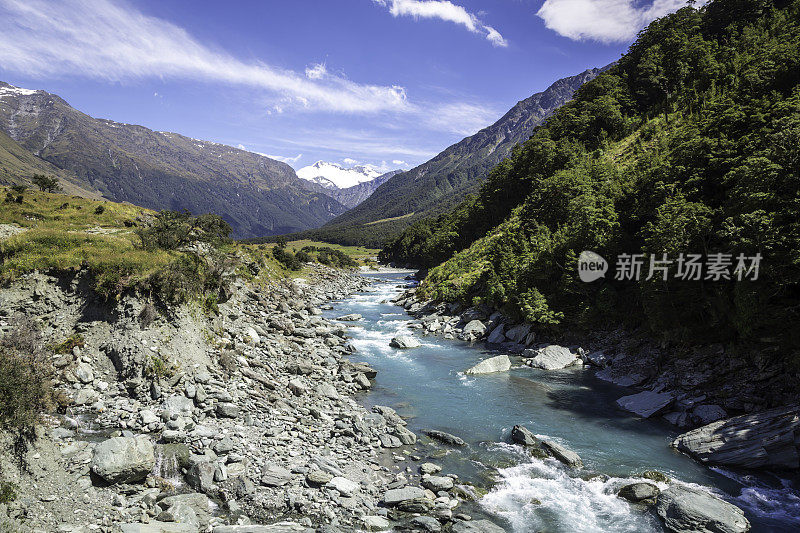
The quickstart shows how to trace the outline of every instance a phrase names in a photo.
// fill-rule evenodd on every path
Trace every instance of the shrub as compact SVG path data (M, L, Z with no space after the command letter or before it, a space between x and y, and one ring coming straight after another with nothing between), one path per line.
M53 347L53 351L58 354L66 354L71 353L75 346L82 348L85 344L83 336L79 334L73 334L66 339L62 342L58 344Z
M16 485L10 482L6 481L0 481L0 504L7 504L12 502L16 500L17 496L17 489Z
M219 216L207 214L194 217L187 211L162 211L156 215L155 220L151 226L136 230L136 234L140 237L143 249L150 250L158 249L167 250L175 250L194 242L206 242L215 246L227 242L231 231L231 226Z
M104 213L105 211L105 206L103 205L98 205L95 210L94 213L98 215L100 215Z
M52 176L38 175L34 175L32 179L33 184L39 188L43 192L49 192L53 193L61 190L58 179Z
M0 426L7 429L25 430L34 425L41 413L52 410L57 403L52 384L52 379L54 372L50 355L45 349L39 330L33 323L27 321L20 324L0 341Z
M277 246L272 249L272 256L285 268L295 271L301 270L302 264L294 254L279 246Z

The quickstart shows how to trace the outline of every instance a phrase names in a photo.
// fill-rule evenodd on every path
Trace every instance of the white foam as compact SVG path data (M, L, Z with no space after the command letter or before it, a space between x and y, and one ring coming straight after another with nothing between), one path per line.
M783 521L800 523L800 491L793 488L788 480L777 478L780 487L771 487L754 476L742 475L717 467L711 467L712 470L743 485L739 496L733 499L735 503L757 516Z
M569 476L567 471L555 459L539 460L534 459L522 464L498 470L502 480L479 502L486 510L507 520L515 532L545 531L618 532L660 531L654 517L637 512L626 502L616 496L616 491L625 480L614 478L604 481L599 478L587 481Z

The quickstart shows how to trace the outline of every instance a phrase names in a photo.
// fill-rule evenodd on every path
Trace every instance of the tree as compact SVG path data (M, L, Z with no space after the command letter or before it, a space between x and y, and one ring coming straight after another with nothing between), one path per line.
M33 176L32 180L33 184L39 188L43 192L49 192L53 193L57 192L61 190L58 179L52 176L38 175L38 174Z

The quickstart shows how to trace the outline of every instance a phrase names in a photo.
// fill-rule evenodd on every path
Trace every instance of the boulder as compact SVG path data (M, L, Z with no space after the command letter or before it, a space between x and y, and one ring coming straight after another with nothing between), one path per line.
M410 335L399 335L391 339L390 346L401 349L410 349L420 347L421 343L414 337Z
M435 440L454 446L465 446L466 442L462 439L458 437L448 433L436 430L426 430L422 432L429 437Z
M341 321L345 321L349 322L358 321L363 319L362 315L354 313L353 314L349 314L337 317L336 320Z
M391 527L389 521L385 518L380 516L374 515L368 515L361 518L363 524L367 531L380 531L387 530Z
M229 525L217 526L213 528L212 533L314 533L315 530L291 521L284 521L266 525Z
M511 435L512 442L526 446L541 446L542 441L536 437L532 432L522 425L516 425L512 428Z
M545 347L535 350L528 349L524 351L522 355L529 358L528 364L533 367L548 370L553 370L562 369L575 364L578 360L577 355L571 352L568 348L556 345L549 345Z
M240 413L240 408L236 404L228 402L218 403L215 408L217 416L225 418L237 418Z
M442 531L442 527L438 520L430 516L418 516L413 518L410 522L413 527L414 527L414 531L439 532Z
M102 479L110 483L133 483L143 480L152 470L155 464L154 448L152 442L146 437L140 436L138 437L114 437L102 442L95 447L91 464L91 470Z
M422 479L422 485L427 488L435 492L451 490L455 484L451 477L443 476L427 476Z
M425 491L419 487L408 486L406 487L387 490L384 496L384 501L386 505L391 506L397 505L403 502L425 497Z
M419 470L421 474L434 474L439 472L443 469L441 466L428 462L419 465Z
M668 530L678 533L690 532L709 533L743 533L750 530L750 525L741 509L710 494L695 488L677 485L673 485L658 496L657 511Z
M495 524L488 520L475 520L471 521L457 521L451 528L452 533L505 533L505 529Z
M648 418L666 411L672 404L674 400L674 395L670 393L659 393L651 391L646 391L623 397L617 400L617 404L622 408L645 418Z
M292 480L292 475L290 471L278 465L272 465L265 466L262 471L261 484L271 487L279 487L287 484Z
M194 402L182 394L176 394L167 398L162 402L161 406L163 413L163 417L167 420L173 419L176 417L191 417L194 410Z
M464 340L475 340L481 337L485 334L487 329L485 324L479 320L475 319L468 322L464 327L460 336Z
M651 483L640 482L627 485L621 488L618 493L618 496L633 503L641 503L651 505L655 504L660 491L658 487Z
M521 324L516 326L509 329L505 334L506 338L514 342L522 343L530 332L532 325L530 324Z
M800 405L794 405L717 421L680 435L673 441L672 446L695 457L703 462L751 469L772 467L795 469L800 467L800 444L795 436L800 434Z
M91 383L94 379L94 375L92 367L88 364L84 362L80 362L76 367L74 371L75 376L83 383Z
M120 533L194 533L198 529L189 524L183 524L171 522L162 522L153 520L148 523L125 523L119 524Z
M706 425L717 421L727 417L727 413L721 406L713 404L702 404L696 406L692 409L691 418L694 423L698 425Z
M542 447L554 456L558 460L571 467L580 468L583 466L582 461L577 453L574 452L555 442L547 440L542 440Z
M344 497L352 497L356 491L357 492L359 488L359 484L346 478L337 476L332 478L328 483L327 486L336 490Z
M498 355L484 360L465 371L465 374L475 375L476 374L483 374L508 371L511 367L511 363L508 355Z
M505 327L502 324L495 327L489 335L486 340L487 343L494 344L499 344L505 342L506 338L503 332Z
M260 341L260 336L253 327L248 327L245 333L245 341L250 344L257 345Z
M292 393L296 396L300 396L304 394L307 389L305 385L302 380L298 379L293 379L289 381L288 386Z

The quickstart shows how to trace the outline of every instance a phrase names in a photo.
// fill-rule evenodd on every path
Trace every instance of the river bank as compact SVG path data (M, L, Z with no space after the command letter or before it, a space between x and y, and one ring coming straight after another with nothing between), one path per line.
M130 294L117 302L101 301L88 289L80 272L69 278L33 273L0 290L0 327L6 336L29 319L37 321L43 343L55 347L55 384L66 398L66 414L48 416L28 443L4 433L0 477L4 490L0 519L12 531L123 531L127 532L244 531L342 531L385 526L387 510L377 506L400 470L384 444L401 438L404 445L417 440L399 418L367 411L352 398L355 393L369 388L376 373L370 367L353 362L344 327L322 317L320 306L370 286L369 279L314 264L307 279L287 280L264 286L237 279L231 288L229 299L212 312L190 306L157 309L145 299Z
M436 448L427 437L421 436L414 454L443 468L443 472L489 492L476 503L464 502L454 512L470 514L475 519L488 519L508 531L663 531L664 523L654 508L641 512L616 495L625 485L654 482L643 476L648 470L657 470L671 479L671 485L701 490L742 508L754 531L792 531L800 516L800 499L791 476L753 475L733 469L711 469L669 447L678 432L659 416L645 419L620 409L615 400L636 392L597 378L592 367L583 364L550 371L521 364L525 359L511 354L511 370L487 374L470 375L465 371L488 358L504 353L501 347L459 341L452 330L450 339L425 333L425 316L415 319L393 303L408 287L403 275L375 275L379 283L368 292L337 303L327 316L361 315L361 319L349 323L353 344L363 359L378 370L375 385L367 395L364 403L393 406L408 422L408 428L422 435L430 429L445 431L463 439L467 446ZM584 466L572 469L553 458L537 459L527 449L512 443L511 432L515 425L527 426L539 439L554 441L579 454ZM390 346L392 338L410 334L420 342L419 348L400 349ZM656 482L658 490L668 490L669 486Z

